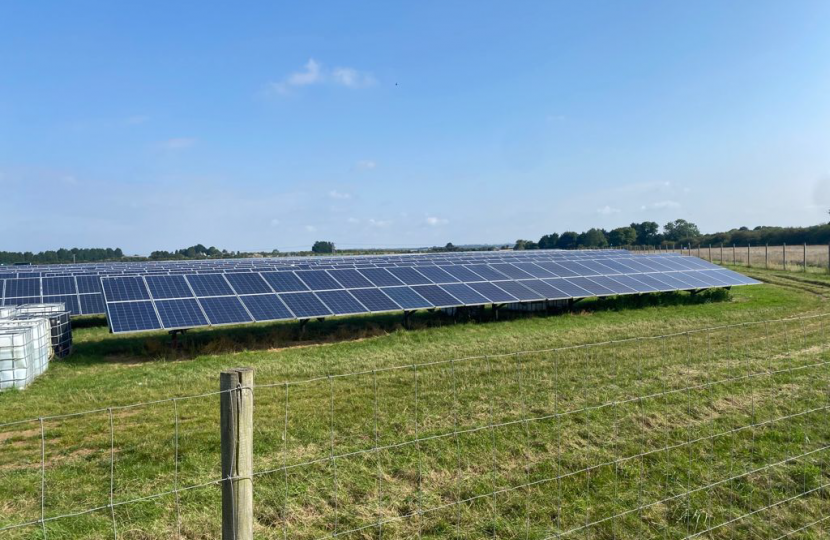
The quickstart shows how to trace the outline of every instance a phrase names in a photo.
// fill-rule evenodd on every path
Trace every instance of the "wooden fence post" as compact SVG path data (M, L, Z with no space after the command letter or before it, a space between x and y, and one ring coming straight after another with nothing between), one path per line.
M786 271L786 243L783 243L782 251L783 253L783 270Z
M708 249L708 256L709 262L712 262L712 246L713 245L709 244Z
M807 244L805 241L803 248L803 255L804 273L808 272L807 271Z
M253 488L252 484L253 454L253 395L254 373L252 368L237 368L220 373L220 411L222 490L222 540L253 540Z
M720 248L720 263L723 264L724 262L724 244L722 241Z
M768 259L768 244L769 243L765 244L765 269L767 269L769 268Z
M751 245L749 242L747 245L747 266L748 268L751 267Z
M736 246L733 242L733 265L736 265Z

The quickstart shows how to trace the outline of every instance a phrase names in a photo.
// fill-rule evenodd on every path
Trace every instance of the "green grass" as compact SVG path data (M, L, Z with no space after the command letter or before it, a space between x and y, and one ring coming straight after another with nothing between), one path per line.
M412 330L401 329L399 316L372 316L310 323L302 336L296 324L274 324L189 332L178 351L171 350L167 334L111 336L98 318L78 321L75 332L76 351L68 360L57 362L26 391L0 393L0 418L6 422L216 391L220 370L247 365L256 369L255 412L255 471L274 471L255 477L256 538L320 538L333 533L346 537L545 538L569 530L568 538L683 538L785 499L796 499L703 534L715 538L774 538L828 514L828 453L822 449L830 438L826 406L830 376L823 318L741 326L652 340L637 340L584 348L563 347L824 312L830 277L752 270L769 285L733 289L732 293L672 294L580 302L573 313L529 316L502 314L499 320L457 322L437 314L416 314ZM117 503L219 479L218 396L171 401L114 411L111 448L108 411L46 421L46 517L62 515L109 504L111 450L115 456L113 500ZM40 422L0 427L0 527L40 518ZM119 538L175 538L178 532L176 496L117 506L114 519ZM219 538L220 493L217 486L180 492L181 538ZM113 513L107 509L48 522L48 538L113 538ZM0 538L43 538L40 525L0 532ZM175 412L179 418L178 479L174 457ZM821 537L818 527L799 532L802 538Z

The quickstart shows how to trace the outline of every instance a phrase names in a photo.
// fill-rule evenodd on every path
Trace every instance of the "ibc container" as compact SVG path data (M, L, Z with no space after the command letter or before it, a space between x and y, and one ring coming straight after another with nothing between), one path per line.
M21 326L0 328L0 390L12 388L25 388L36 377L34 367L36 354L34 345L33 332L33 326Z

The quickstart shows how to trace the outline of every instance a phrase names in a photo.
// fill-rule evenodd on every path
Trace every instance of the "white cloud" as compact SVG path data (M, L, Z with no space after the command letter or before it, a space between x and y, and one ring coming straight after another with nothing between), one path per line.
M138 125L143 124L149 121L149 117L142 115L136 115L128 117L124 120L124 124L131 125Z
M428 216L425 220L426 224L433 227L448 224L449 220L433 216Z
M317 231L317 229L315 226L311 225L307 225L304 227L306 231L312 233Z
M670 200L664 200L660 201L646 205L641 206L641 210L647 210L651 209L655 210L670 209L675 209L681 206L678 202Z
M368 221L369 226L379 228L384 228L390 226L393 222L390 220L375 220L374 218L370 218Z
M311 57L306 63L301 71L291 73L280 81L269 83L272 90L280 94L289 94L291 90L307 86L322 84L329 84L351 88L364 88L372 86L377 82L372 73L359 71L349 67L337 67L332 70L328 70L319 62Z
M334 199L343 200L351 199L351 194L343 192L340 192L336 190L333 190L328 193L329 197Z
M176 138L172 138L162 142L161 145L163 149L170 150L179 150L189 148L196 144L196 139L187 137L178 137Z
M374 85L376 81L372 74L358 71L352 68L342 67L337 67L332 72L332 77L335 83L351 88L364 88Z
M621 212L621 210L617 208L613 208L608 205L605 205L605 206L597 209L597 213L601 215L609 215L616 214Z
M372 170L377 167L377 163L372 160L361 160L356 163L355 168L358 170Z

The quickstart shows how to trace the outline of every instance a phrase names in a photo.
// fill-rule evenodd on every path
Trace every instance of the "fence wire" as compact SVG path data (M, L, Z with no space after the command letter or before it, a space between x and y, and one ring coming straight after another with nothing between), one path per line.
M446 359L310 377L230 390L255 393L254 489L257 537L322 539L343 537L566 538L778 538L827 536L830 433L830 363L825 314L727 325L667 334L512 353ZM218 391L0 424L0 440L31 446L28 458L16 451L0 453L0 490L9 496L0 515L0 536L27 538L216 537L219 485L238 478L222 478L218 464ZM88 438L69 433L89 426ZM82 505L101 493L101 504ZM204 452L215 441L216 453Z

